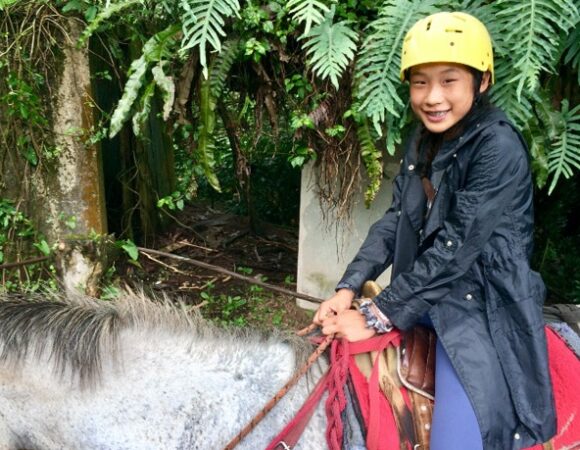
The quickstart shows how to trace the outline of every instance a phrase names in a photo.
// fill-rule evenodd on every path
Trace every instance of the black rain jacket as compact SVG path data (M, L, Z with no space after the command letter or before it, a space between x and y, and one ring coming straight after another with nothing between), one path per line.
M355 258L349 265L338 287L348 286L358 292L365 280L374 280L392 263L392 282L374 300L398 329L407 330L428 314L474 408L486 450L506 450L523 448L547 441L556 433L556 420L548 362L542 307L545 296L545 287L540 276L529 265L533 243L533 190L526 144L519 133L498 108L490 107L483 113L469 115L459 136L444 143L433 161L431 177L436 193L429 215L425 218L426 198L417 166L417 135L410 139L399 173L394 180L392 205L381 219L372 226L367 237Z

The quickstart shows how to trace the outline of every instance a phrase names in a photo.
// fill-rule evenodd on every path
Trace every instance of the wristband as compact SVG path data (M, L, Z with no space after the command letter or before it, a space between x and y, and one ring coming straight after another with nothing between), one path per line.
M359 310L365 318L367 328L373 328L377 333L382 334L389 332L394 328L391 322L378 308L375 303L371 300L366 300L360 303Z

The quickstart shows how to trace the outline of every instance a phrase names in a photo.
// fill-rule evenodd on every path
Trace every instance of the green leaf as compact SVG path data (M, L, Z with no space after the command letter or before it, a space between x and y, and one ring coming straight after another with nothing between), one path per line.
M438 9L434 0L419 1L399 0L386 0L379 11L379 17L368 26L369 34L363 44L356 69L358 88L356 94L361 103L360 110L367 116L371 118L376 131L381 132L380 124L385 122L386 116L390 114L399 117L404 109L406 103L403 99L407 94L407 88L400 82L399 71L401 59L400 55L403 39L409 28L418 20L429 14L436 13Z
M580 86L580 22L578 22L573 32L569 34L568 38L565 44L564 61L567 64L571 64L574 69L576 70L578 83Z
M358 36L353 30L349 28L346 21L333 24L334 12L334 5L325 18L323 22L311 29L309 33L303 36L309 40L303 46L307 54L310 58L309 63L316 75L323 79L329 79L338 91L339 85L339 80L344 70L353 59L356 51L356 43Z
M580 104L570 111L568 100L563 100L561 104L561 115L564 125L563 129L557 136L548 155L548 169L553 178L547 193L551 194L556 186L560 177L570 178L576 171L580 170Z
M227 36L224 28L227 18L235 16L239 17L240 6L238 0L182 0L180 3L186 13L186 19L182 24L184 37L182 41L181 50L182 55L188 50L194 47L199 47L200 61L203 68L204 77L208 77L207 54L208 46L218 52L221 50L221 37Z
M46 256L50 255L51 251L51 250L46 240L42 240L38 243L35 243L33 244L42 254Z
M496 20L501 31L496 37L501 40L509 58L512 77L509 82L517 83L516 93L519 101L525 88L529 92L535 91L539 84L539 77L542 72L555 73L555 65L560 57L558 36L566 34L570 28L574 27L580 18L580 13L575 0L499 0L492 3L496 11Z
M135 243L130 240L124 240L126 241L121 241L121 245L120 246L128 255L133 261L137 261L139 256L139 251Z
M287 8L295 21L301 23L305 22L305 29L304 34L307 35L310 31L313 24L320 24L324 19L325 14L329 13L330 9L322 2L315 0L290 0L287 5Z
M129 71L129 78L125 86L123 94L117 106L112 115L109 133L110 138L114 137L121 129L123 124L130 118L133 106L138 97L145 78L146 73L150 64L158 62L164 57L169 55L170 49L175 41L175 36L180 30L180 26L172 25L150 38L143 47L143 53L139 59L132 61ZM150 95L147 91L144 95Z
M215 163L214 154L215 148L213 140L213 135L215 124L215 101L212 97L211 92L211 79L206 78L201 80L200 95L200 125L198 129L199 138L197 144L196 152L199 162L203 169L206 178L209 183L216 191L221 192L221 187L214 170Z
M0 11L9 7L10 6L15 4L22 0L0 0Z

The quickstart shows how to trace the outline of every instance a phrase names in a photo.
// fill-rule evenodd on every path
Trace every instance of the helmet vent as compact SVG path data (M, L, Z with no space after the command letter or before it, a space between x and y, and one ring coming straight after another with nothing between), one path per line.
M459 29L446 29L445 32L450 33L463 33L463 30Z
M454 42L450 42L449 46L450 44L450 46L454 46Z
M429 31L431 27L432 22L430 20L427 24L426 30Z

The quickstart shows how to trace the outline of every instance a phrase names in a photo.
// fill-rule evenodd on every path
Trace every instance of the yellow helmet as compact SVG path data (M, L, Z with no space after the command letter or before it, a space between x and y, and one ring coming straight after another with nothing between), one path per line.
M494 80L493 51L490 36L485 26L477 19L469 14L458 12L441 12L429 16L416 22L406 34L403 44L401 59L400 78L404 82L406 70L413 66L426 63L445 62L463 64L483 72L490 71L492 84Z

